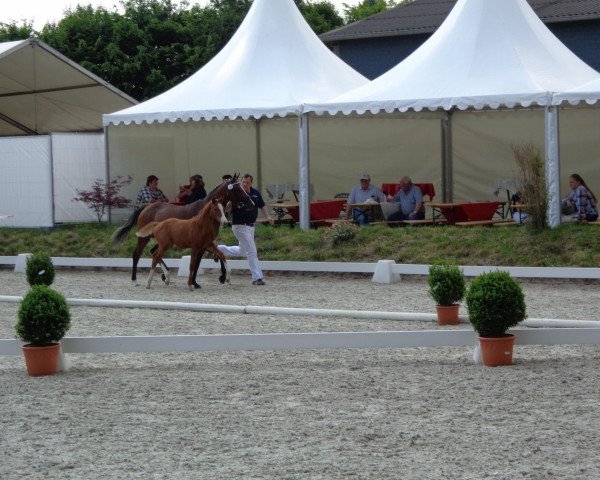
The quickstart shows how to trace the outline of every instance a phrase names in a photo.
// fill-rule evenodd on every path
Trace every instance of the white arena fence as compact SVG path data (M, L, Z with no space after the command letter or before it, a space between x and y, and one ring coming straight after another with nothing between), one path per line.
M477 344L475 332L471 329L452 330L358 332L242 334L111 337L66 337L61 342L63 353L170 352L268 350L359 348L397 348L473 346ZM400 274L427 275L429 265L398 265L392 260L382 260L376 263L294 262L260 262L263 270L314 272L373 273L373 282L388 283L400 280ZM517 345L543 345L600 344L600 330L593 321L554 320L561 328L516 329L509 331L517 336ZM269 314L278 313L300 315L343 315L352 318L365 318L361 315L396 315L395 319L433 321L434 315L396 312L363 312L267 307L204 305L196 308L215 312L220 308L233 309L239 313L264 313L261 309L269 309ZM517 278L558 278L591 279L600 278L600 269L503 267L462 266L466 276L475 276L487 271L504 270ZM72 305L119 306L126 308L140 308L144 302L147 308L170 308L193 309L192 304L180 304L176 302L148 302L95 299L70 299ZM109 259L53 257L53 264L58 267L88 267L126 268L131 265L131 259L115 258ZM21 341L0 338L0 355L20 355ZM0 257L0 265L14 265L16 271L23 271L28 253L13 257ZM167 259L168 268L179 268L179 275L186 276L189 268L189 256L178 259ZM248 269L247 261L229 261L232 269ZM532 326L542 326L551 319L528 319ZM205 268L219 268L212 260L203 260L201 266ZM0 297L0 301L19 302L21 297ZM140 266L149 268L149 259L140 261ZM572 329L565 325L579 326Z
M428 275L429 264L397 264L392 260L380 260L376 263L356 262L314 262L292 261L260 261L261 270L272 271L338 273L358 273L373 274L373 281L377 283L392 283L400 280L400 275ZM513 278L560 279L600 279L600 268L550 267L474 266L461 266L463 273L468 277L474 277L486 272L500 270L507 271ZM93 258L71 257L52 257L53 264L57 267L102 268L129 268L133 265L131 258ZM14 266L15 273L24 271L26 258L30 253L24 253L17 256L0 256L0 265ZM178 276L188 276L190 256L184 256L179 259L164 259L169 268L178 268ZM227 260L232 270L249 270L248 262L244 260ZM201 263L201 269L219 269L219 264L210 259L203 259ZM149 268L152 262L148 257L139 261L138 267Z

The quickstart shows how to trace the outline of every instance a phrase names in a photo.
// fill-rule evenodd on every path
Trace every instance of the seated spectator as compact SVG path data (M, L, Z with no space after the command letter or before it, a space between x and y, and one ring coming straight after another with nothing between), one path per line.
M397 202L400 206L400 210L388 217L388 221L417 220L421 220L425 218L425 210L423 200L423 195L419 187L413 184L411 178L407 176L403 176L399 181L400 189L394 196L388 195L387 202Z
M386 197L379 188L370 184L370 175L365 173L360 178L360 185L353 188L348 198L348 204L374 203L372 202L382 203L386 203ZM353 220L359 225L365 225L373 221L372 215L373 215L372 209L366 208L367 209L353 208ZM347 219L349 216L350 207L346 209L345 218Z
M194 175L190 177L188 185L179 185L179 192L177 195L177 200L182 203L188 204L194 201L205 197L206 193L204 189L205 185L203 179L201 175ZM199 189L194 196L194 200L189 201L188 198L193 192L194 188Z
M577 174L572 174L569 178L569 183L572 190L563 200L563 209L571 207L574 209L574 214L577 215L578 221L586 221L590 222L598 220L597 199L593 193L586 184L582 177Z
M203 181L202 176L198 175L194 175L192 178L191 191L185 199L185 203L189 204L202 199L207 196L204 186L205 185Z
M147 205L151 203L160 202L168 202L168 199L160 189L158 189L158 179L155 175L151 175L147 177L146 186L141 188L140 192L138 194L135 205L135 208L145 207Z

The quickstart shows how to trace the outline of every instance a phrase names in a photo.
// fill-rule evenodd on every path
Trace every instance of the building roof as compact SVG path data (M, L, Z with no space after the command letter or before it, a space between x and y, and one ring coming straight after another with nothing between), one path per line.
M388 10L321 35L321 40L326 43L355 39L422 34L431 34L440 26L456 3L456 0L414 0ZM527 0L533 10L544 23L553 23L600 19L600 0Z

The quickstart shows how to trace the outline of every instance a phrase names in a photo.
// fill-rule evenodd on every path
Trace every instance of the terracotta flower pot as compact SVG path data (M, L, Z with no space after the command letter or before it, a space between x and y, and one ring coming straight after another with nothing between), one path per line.
M511 334L508 334L502 337L478 337L479 339L482 359L484 365L491 367L512 365L513 351L515 336Z
M37 346L25 345L21 347L24 354L27 371L30 376L36 376L51 375L57 372L58 358L60 345L58 343L46 346Z
M459 304L455 304L448 306L436 305L437 316L439 325L459 325Z

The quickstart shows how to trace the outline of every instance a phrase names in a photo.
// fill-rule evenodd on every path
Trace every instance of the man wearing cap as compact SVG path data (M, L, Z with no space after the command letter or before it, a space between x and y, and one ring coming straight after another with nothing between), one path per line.
M353 188L348 198L348 204L373 203L373 202L384 203L386 202L386 198L382 191L377 187L370 184L370 174L364 173L360 178L360 185ZM360 225L365 225L373 221L371 209L365 209L353 208L353 220ZM349 207L346 210L346 220L349 216Z

